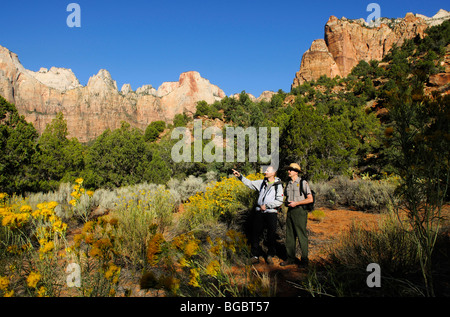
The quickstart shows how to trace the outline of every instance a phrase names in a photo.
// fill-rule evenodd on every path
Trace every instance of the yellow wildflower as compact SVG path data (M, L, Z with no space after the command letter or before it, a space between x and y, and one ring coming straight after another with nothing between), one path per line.
M113 282L114 284L118 282L119 274L120 276L120 271L121 269L113 264L112 264L105 273L105 278L109 280L112 280L112 284Z
M75 183L79 184L80 186L83 182L83 178L77 178L75 181Z
M41 275L37 272L31 272L28 277L27 280L27 285L32 288L36 288L37 284L40 280L41 279Z
M182 267L186 267L190 265L189 264L186 259L185 257L181 257L178 261L179 263Z
M76 199L80 199L81 198L81 194L77 191L75 191L71 193L71 196Z
M6 199L8 195L7 193L0 193L0 201L2 201Z
M206 274L207 274L213 277L217 276L220 271L220 263L216 260L214 260L210 262L206 268Z
M147 258L148 262L152 265L156 264L158 259L158 255L162 250L162 243L164 242L164 238L162 234L158 233L152 237L148 244L147 253Z
M9 281L8 277L0 277L0 290L7 291L7 289L9 286Z
M67 228L67 224L62 222L61 220L56 220L58 221L53 222L52 230L57 233L61 233L65 232Z
M47 207L48 204L44 202L45 203L41 203L37 204L37 208L40 209L48 208Z
M90 256L95 258L96 257L101 257L102 253L100 249L96 247L93 247L89 252L89 254Z
M27 212L29 213L33 211L32 210L31 206L27 205L23 205L22 207L21 205L20 212L24 213Z
M49 241L49 242L44 243L39 250L40 253L44 254L50 252L54 249L54 245L53 241Z
M199 246L197 241L195 240L191 240L186 244L184 253L187 257L191 257L196 254L197 254L198 250L199 250Z
M49 202L47 208L53 210L57 205L58 207L58 203L54 201L50 201L52 202Z
M30 215L29 213L13 213L11 212L6 215L2 220L2 225L5 226L12 228L10 229L20 228L27 223L28 220Z
M46 295L47 289L43 286L42 285L38 291L38 297L45 297Z
M85 223L82 230L82 233L92 232L94 230L95 224L93 221L89 221Z
M200 287L199 280L200 275L199 271L200 270L196 268L192 268L190 271L190 278L189 285L196 287Z
M12 290L8 292L5 292L4 297L12 297L14 293L14 290Z

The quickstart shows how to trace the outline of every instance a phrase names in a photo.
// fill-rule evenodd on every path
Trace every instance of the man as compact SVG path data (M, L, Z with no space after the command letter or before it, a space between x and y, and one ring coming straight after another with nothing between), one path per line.
M272 166L269 166L265 172L265 178L262 180L251 181L244 177L237 171L233 169L233 174L237 177L248 187L259 192L251 237L251 249L252 257L251 262L254 264L259 262L260 251L259 250L259 239L264 229L267 228L267 245L268 249L267 256L267 264L273 264L273 258L276 254L276 233L278 218L277 219L278 208L283 204L283 188L281 180L276 176L276 172Z
M307 224L308 211L302 206L313 202L313 197L308 183L305 181L301 184L302 179L299 175L301 171L300 165L293 163L286 168L287 169L290 180L286 186L285 192L286 198L286 204L288 208L286 219L286 244L287 260L279 265L284 266L296 263L296 241L298 237L301 250L301 257L300 266L305 268L308 264L308 247ZM303 186L303 192L300 191L301 186Z

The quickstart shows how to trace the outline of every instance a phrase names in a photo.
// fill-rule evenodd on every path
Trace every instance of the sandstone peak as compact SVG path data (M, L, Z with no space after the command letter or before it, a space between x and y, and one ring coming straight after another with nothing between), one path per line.
M98 73L89 78L89 80L87 86L88 87L94 91L103 91L110 90L118 91L117 83L112 78L110 72L105 69L100 69Z
M424 38L427 27L437 25L450 18L450 13L445 10L441 10L431 18L417 14L407 13L404 18L393 19L381 18L379 26L369 24L362 19L350 20L345 18L339 19L335 16L330 16L325 26L325 35L324 39L315 40L302 57L300 69L296 74L291 88L295 88L306 81L315 80L324 75L332 78L336 76L346 77L360 61L381 60L390 50L394 45L401 46L406 39L411 39L418 35Z
M136 94L141 95L152 95L156 96L157 94L157 92L155 88L154 89L152 85L147 84L140 87L136 90Z
M329 17L329 19L326 24L330 24L337 23L339 20L336 16L332 15Z
M128 84L123 84L121 89L121 93L125 95L129 93L133 92L133 91L130 84L126 83Z
M77 88L82 86L71 69L60 68L56 67L51 67L49 71L47 68L40 68L40 71L35 72L28 70L27 71L29 74L40 82L52 88L62 91L64 91Z
M328 52L328 48L326 44L325 40L321 39L316 39L318 40L314 40L310 48L309 49L310 52Z
M19 60L18 55L12 52L8 49L7 48L0 45L0 63L4 66L8 65L6 64L11 64L20 71L24 71L25 69L22 65Z

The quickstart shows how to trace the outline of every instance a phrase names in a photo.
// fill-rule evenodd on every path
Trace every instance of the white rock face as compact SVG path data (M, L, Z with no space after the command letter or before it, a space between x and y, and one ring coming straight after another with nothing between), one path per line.
M157 92L155 88L154 89L152 85L143 85L136 90L136 94L145 95L152 95L157 96Z
M429 26L434 26L442 24L445 21L449 19L450 19L450 12L446 10L442 9L441 9L432 17L428 17L424 15L418 14L415 15L418 17L420 17L424 19Z
M129 93L133 92L130 84L123 84L122 88L121 89L121 93L125 95L129 94Z
M59 68L55 67L51 67L50 71L46 68L41 68L37 73L26 69L26 72L42 83L52 88L56 89L60 91L64 91L77 88L82 86L74 74L71 69Z
M102 69L97 73L98 74L91 77L90 78L87 85L91 90L96 91L102 91L111 90L118 91L117 83L112 78L110 74L107 70L103 69Z

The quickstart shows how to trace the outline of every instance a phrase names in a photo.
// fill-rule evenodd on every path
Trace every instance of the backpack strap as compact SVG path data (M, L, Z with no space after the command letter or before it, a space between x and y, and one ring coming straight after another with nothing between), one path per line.
M305 199L307 198L307 194L303 187L303 184L306 180L302 178L301 177L300 184L300 194L304 194L302 195L306 198Z
M275 199L276 199L279 187L280 184L282 187L283 183L281 181L277 181L272 185L275 189ZM265 178L262 183L260 189L260 193L266 184L267 186L267 181ZM266 194L267 196L267 193ZM264 197L265 199L265 196Z

